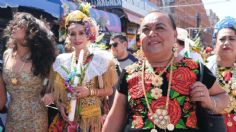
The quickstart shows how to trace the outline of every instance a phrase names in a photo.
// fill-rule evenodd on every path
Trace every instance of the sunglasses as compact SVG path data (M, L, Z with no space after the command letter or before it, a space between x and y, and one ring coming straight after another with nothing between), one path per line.
M118 43L116 42L109 44L113 47L117 47Z

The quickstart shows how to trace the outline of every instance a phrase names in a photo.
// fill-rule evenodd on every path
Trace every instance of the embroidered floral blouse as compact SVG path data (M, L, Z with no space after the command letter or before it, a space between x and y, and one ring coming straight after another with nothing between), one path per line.
M207 67L214 73L217 78L218 81L221 87L228 93L230 100L230 102L227 108L224 109L225 114L235 114L236 112L236 81L235 74L236 67L224 67L217 65L216 58L217 60L217 56L215 55L210 58L208 64L207 62Z
M184 58L179 62L175 63L172 68L173 70L171 83L170 98L168 108L168 112L170 117L170 121L175 127L174 131L189 131L189 129L195 130L199 127L197 127L196 107L195 103L191 101L189 94L190 90L190 86L195 82L199 80L200 76L199 71L199 63L192 60L188 58ZM128 123L126 126L126 131L137 130L143 131L144 130L149 130L155 127L152 121L149 116L151 114L148 110L147 103L145 99L143 90L142 89L142 77L141 79L142 71L142 62L137 62L130 66L122 73L119 84L118 91L123 94L127 95L128 105ZM152 84L152 76L145 75L145 89L147 93L148 102L153 112L158 108L165 106L169 78L170 76L170 67L168 67L166 71L162 74L163 82L161 88L163 96L159 97L156 93ZM214 83L216 79L212 73L204 65L203 78L202 84L206 84L207 88L211 88ZM165 68L154 68L155 73L158 75ZM156 127L158 132L162 130Z

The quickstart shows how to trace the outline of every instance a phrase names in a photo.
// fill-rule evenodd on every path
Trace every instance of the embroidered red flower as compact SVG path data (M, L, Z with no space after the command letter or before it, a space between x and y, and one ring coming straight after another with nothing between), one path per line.
M131 87L137 83L138 81L139 83L140 77L139 78L138 74L134 75L129 75L129 79L127 81L129 86Z
M140 77L136 76L128 80L128 91L130 95L133 99L136 99L144 96L143 88L142 87L142 83ZM145 88L146 92L150 91L151 87L151 83L145 83Z
M142 85L142 82L140 81L132 81L131 85L129 82L128 85L128 91L131 97L134 99L140 98L144 96ZM151 87L151 86L150 82L148 85L146 82L145 86L146 92L150 91ZM137 83L134 83L135 82Z
M189 102L190 100L190 99L187 95L185 101Z
M132 107L131 106L131 111L134 113L139 113L143 111L144 109L144 105L142 104L138 104L136 105Z
M142 117L143 116L134 115L133 118L133 126L136 128L142 128L144 124Z
M168 114L170 117L170 122L175 125L179 120L181 116L181 110L180 106L177 101L176 99L172 100L170 98L168 108ZM163 96L158 99L156 100L153 100L150 106L154 113L156 110L156 109L160 108L164 108L166 104L166 98L167 100L166 96ZM148 116L149 114L149 120L152 120L150 116L151 115L149 112Z
M197 69L198 67L198 63L192 60L192 59L187 58L182 60L184 61L183 62L187 64L185 65L191 69Z
M187 126L191 128L196 128L197 120L195 111L193 112L191 112L189 117L187 118L186 125Z
M190 88L189 88L197 79L197 77L195 73L188 68L186 67L179 67L178 69L174 70L173 69L172 84L172 89L181 94L185 95L189 95L189 92ZM168 72L167 77L169 79L170 74Z
M185 102L183 108L184 106L184 110L188 111L190 108L190 103L189 102Z

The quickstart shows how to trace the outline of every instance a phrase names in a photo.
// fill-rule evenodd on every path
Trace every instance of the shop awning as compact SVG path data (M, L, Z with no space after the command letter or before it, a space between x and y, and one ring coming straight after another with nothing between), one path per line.
M121 25L120 18L116 15L112 13L107 12L100 10L92 8L90 10L90 14L92 18L94 18L99 25L103 25L106 26L107 29L112 32L121 32Z
M0 0L0 7L8 7L6 6L13 7L17 7L22 6L31 7L39 9L41 9L46 12L51 14L53 16L57 18L61 17L60 16L60 13L61 9L60 4L54 3L55 2L51 2L47 0Z
M124 10L124 11L127 16L129 21L137 24L140 25L142 20L142 16L140 16L134 13Z

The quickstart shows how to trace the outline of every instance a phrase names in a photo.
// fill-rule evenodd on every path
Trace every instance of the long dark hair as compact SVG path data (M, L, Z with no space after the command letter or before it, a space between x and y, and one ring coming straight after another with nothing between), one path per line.
M24 43L26 47L28 47L31 53L31 55L29 59L32 60L32 71L35 76L39 76L43 78L48 76L51 68L51 66L55 60L55 49L54 45L55 41L53 35L53 34L49 29L44 22L36 18L30 14L21 12L22 13L17 13L14 16L13 20L10 21L7 27L4 32L6 36L10 38L14 27L15 26L21 26L25 27L26 31L25 39ZM13 43L15 41L17 41L12 38L10 39L13 39ZM15 50L18 48L16 47L13 49Z

